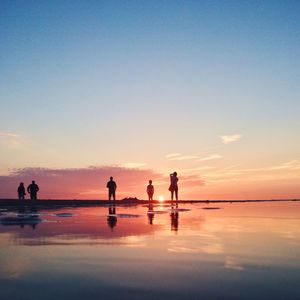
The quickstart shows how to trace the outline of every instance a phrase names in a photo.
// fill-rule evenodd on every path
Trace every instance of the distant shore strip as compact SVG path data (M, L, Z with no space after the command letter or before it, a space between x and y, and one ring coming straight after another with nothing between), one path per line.
M56 200L48 199L43 199L32 201L30 200L20 201L16 199L0 199L0 207L12 207L27 206L50 207L71 207L96 206L119 205L132 205L147 204L150 202L147 200L141 200L134 198L125 198L127 199L111 201L107 200L78 200L54 199ZM265 200L178 200L177 203L186 204L201 203L205 204L214 203L248 203L271 202L283 202L300 201L300 199L269 199ZM170 204L176 202L176 200L173 201L169 200L164 200L163 202L156 200L150 201L154 204Z

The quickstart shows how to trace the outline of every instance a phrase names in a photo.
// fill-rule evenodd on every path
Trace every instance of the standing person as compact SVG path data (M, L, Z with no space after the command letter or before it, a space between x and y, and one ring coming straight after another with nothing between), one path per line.
M34 180L33 180L31 184L27 187L27 191L30 195L30 199L33 200L37 200L37 193L39 190L39 188L37 184L36 184Z
M148 200L150 201L151 199L153 202L154 187L152 184L152 180L149 180L149 185L147 187Z
M19 185L18 190L17 188L18 195L18 199L21 200L25 200L25 194L26 196L24 184L22 181Z
M178 182L177 172L172 173L174 174L170 174L170 184L169 191L171 191L171 199L173 202L174 192L175 192L176 201L178 201L178 186L177 182Z
M110 201L112 196L114 201L115 199L115 191L116 193L117 186L115 181L113 181L113 177L110 177L110 181L107 182L107 186L109 194L109 199Z

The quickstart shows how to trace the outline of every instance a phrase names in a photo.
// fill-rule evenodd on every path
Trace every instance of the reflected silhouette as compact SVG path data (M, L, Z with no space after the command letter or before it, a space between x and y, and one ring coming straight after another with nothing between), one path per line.
M37 184L36 184L34 180L33 180L31 184L27 187L27 191L30 195L30 199L33 200L37 200L37 193L39 190L39 188Z
M20 226L20 228L24 228L26 225L31 226L33 230L35 229L37 225L41 223L42 221L39 217L37 209L34 205L28 210L27 210L23 207L18 208L18 213L14 216L9 216L1 218L0 223L5 226Z
M179 216L178 207L178 203L176 200L175 207L173 202L172 201L171 207L171 211L170 215L171 219L171 231L175 231L177 232L179 228Z
M150 225L153 225L154 215L155 215L153 209L153 204L149 202L147 216L148 216L148 220Z
M110 227L112 231L113 229L117 224L117 220L116 207L115 205L110 205L108 210L107 223L109 227Z
M18 199L22 201L25 200L25 195L26 195L25 191L25 187L23 182L22 181L19 185L18 190L17 188L18 195Z

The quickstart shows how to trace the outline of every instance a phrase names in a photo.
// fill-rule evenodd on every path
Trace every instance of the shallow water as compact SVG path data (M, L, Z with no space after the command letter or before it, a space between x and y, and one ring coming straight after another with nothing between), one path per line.
M0 220L0 299L47 299L64 298L73 299L109 297L113 299L165 299L169 297L179 299L300 299L300 202L290 202L288 203L241 203L208 205L204 204L188 204L177 207L156 206L152 208L141 206L121 207L67 208L54 210L8 211L1 211ZM202 209L211 207L219 209Z

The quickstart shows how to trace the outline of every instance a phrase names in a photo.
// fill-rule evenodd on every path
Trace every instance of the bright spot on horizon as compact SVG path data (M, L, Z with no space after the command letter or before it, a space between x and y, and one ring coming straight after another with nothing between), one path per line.
M164 196L159 196L158 199L161 203L162 202L164 201Z

